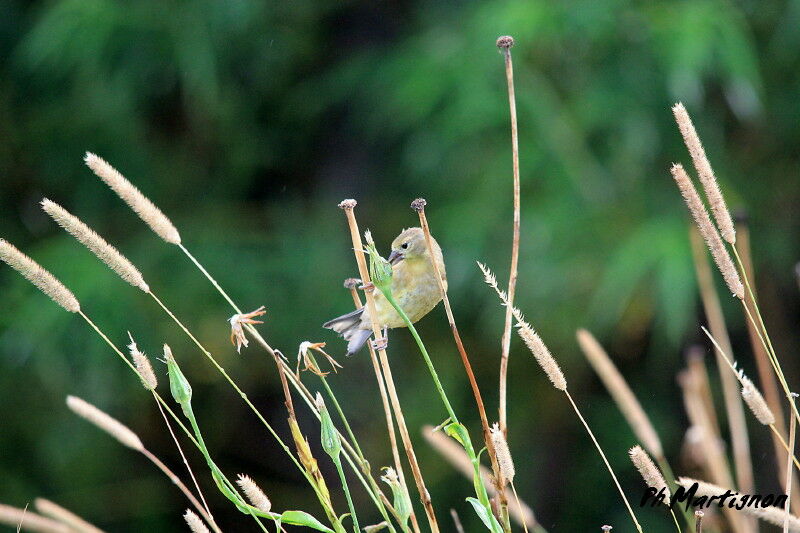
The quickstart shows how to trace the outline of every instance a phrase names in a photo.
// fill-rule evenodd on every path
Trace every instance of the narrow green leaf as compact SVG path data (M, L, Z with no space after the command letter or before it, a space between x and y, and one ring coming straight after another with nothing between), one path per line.
M304 526L327 533L334 533L334 531L328 528L311 515L302 511L290 511L292 510L283 512L280 516L281 522L292 525Z
M465 499L471 504L481 520L490 531L502 531L502 528L492 513L488 510L474 497L469 497Z

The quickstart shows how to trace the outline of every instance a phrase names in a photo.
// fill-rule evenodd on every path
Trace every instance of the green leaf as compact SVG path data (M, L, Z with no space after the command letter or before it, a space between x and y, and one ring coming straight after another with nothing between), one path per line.
M282 513L280 517L281 522L292 525L305 526L320 531L328 533L334 533L334 531L324 525L311 515L302 511L293 511L289 510Z
M486 509L475 497L469 497L465 499L471 504L481 520L490 531L503 531L499 523L491 512Z
M466 443L469 442L469 437L466 428L462 425L458 423L453 422L444 427L445 433L459 442L462 446L462 447L466 448Z

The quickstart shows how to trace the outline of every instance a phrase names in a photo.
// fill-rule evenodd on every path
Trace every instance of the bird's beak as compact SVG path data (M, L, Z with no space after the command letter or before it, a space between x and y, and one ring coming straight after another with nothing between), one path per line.
M396 250L392 250L388 258L388 262L393 265L397 264L404 259L404 255L400 252Z

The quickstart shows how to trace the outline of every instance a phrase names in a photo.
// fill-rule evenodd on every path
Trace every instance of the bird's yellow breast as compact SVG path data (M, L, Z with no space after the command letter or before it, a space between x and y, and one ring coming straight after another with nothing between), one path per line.
M441 299L440 289L436 280L434 268L427 256L413 259L407 259L401 262L393 268L392 287L392 295L399 306L405 311L412 323L417 322L434 308ZM391 328L404 327L405 323L396 311L380 292L375 291L375 302L379 327L387 327ZM445 291L447 286L443 263L439 263L439 269L442 274ZM370 317L364 316L365 325L371 325Z

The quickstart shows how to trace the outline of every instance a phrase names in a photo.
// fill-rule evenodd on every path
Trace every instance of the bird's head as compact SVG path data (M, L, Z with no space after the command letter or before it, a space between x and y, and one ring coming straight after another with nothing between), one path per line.
M424 234L421 228L417 227L413 227L402 231L399 236L394 239L391 246L391 251L388 260L393 266L404 260L413 260L428 257L427 247Z

